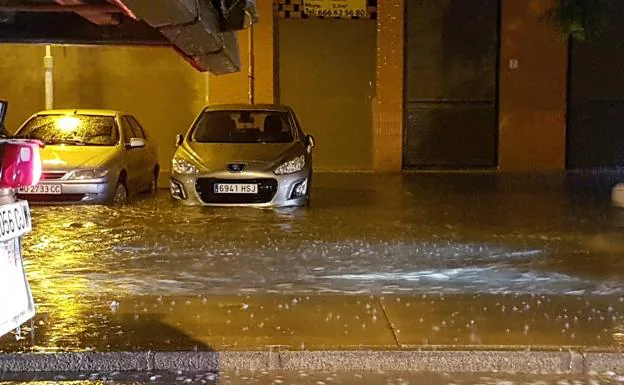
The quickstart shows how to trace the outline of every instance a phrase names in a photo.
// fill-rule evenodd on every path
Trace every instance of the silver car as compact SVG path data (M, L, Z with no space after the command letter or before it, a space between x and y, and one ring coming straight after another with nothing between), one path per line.
M312 173L312 150L314 146L314 138L304 133L291 107L276 105L222 105L209 107L202 111L185 136L179 135L177 139L178 148L173 159L170 184L172 196L189 205L273 207L302 206L309 204Z
M38 185L26 187L19 190L18 195L31 202L54 203L73 203L122 204L126 202L128 197L140 192L156 190L159 170L156 150L142 126L133 116L122 112L109 110L51 110L37 113L28 119L17 132L16 136L20 138L36 139L44 142L45 148L41 151L42 165L42 179Z

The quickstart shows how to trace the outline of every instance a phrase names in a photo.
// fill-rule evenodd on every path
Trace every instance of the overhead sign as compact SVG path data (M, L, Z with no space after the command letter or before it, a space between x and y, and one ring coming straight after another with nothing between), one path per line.
M323 17L350 18L353 17L363 17L367 15L367 0L304 0L304 13L310 16Z

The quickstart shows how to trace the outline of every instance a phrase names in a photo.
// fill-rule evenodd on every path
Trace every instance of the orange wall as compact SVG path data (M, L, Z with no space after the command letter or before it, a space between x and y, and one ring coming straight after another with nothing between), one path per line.
M567 49L567 42L555 28L541 18L550 5L550 0L502 0L500 98L499 168L503 171L556 171L565 169ZM517 60L518 66L515 70L510 68L509 60Z

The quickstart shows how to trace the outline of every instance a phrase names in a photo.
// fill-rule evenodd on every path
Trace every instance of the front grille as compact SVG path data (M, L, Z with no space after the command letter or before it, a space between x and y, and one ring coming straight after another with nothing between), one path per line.
M33 203L36 202L40 203L55 202L78 202L83 200L86 194L62 194L58 195L52 194L24 194L22 195L18 194L18 198L19 197Z
M44 180L58 180L64 177L66 173L64 172L43 172L42 175L41 179Z
M227 179L205 178L198 178L195 185L196 190L201 200L207 204L236 204L259 203L266 203L271 201L274 197L278 188L278 184L277 180L268 178L250 179ZM214 185L218 183L258 184L258 194L214 194Z

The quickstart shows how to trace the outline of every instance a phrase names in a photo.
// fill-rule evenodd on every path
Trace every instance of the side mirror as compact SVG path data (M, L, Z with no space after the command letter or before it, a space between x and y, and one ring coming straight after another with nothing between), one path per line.
M183 135L179 134L177 135L176 136L176 140L175 144L177 148L178 147L182 145L184 140L184 139Z
M127 146L129 148L136 148L145 147L146 145L145 139L141 138L131 138Z
M307 135L305 139L305 143L308 149L309 154L315 146L315 140L313 136L311 135Z

